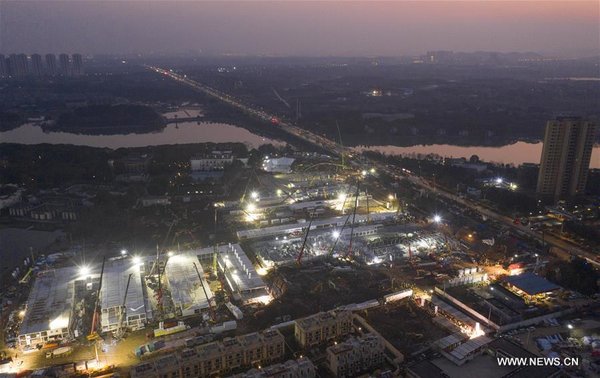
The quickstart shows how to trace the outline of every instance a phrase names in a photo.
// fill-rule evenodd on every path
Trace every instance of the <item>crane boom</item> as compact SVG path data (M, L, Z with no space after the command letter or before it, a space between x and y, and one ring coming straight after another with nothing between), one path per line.
M302 263L301 262L304 252L307 241L307 240L314 217L312 216L315 214L311 214L311 217L305 234L302 245L297 257L296 262L298 265Z
M359 187L360 181L357 181L356 191L355 198L355 202L352 217L351 229L349 245L348 251L345 256L346 257L350 256L352 253L353 234L354 230L355 218L358 205L359 189Z
M211 318L214 322L215 318L215 310L211 301L211 298L209 298L208 293L206 289L198 268L195 262L193 264L198 276L199 280L205 296L207 299L208 304L211 315Z
M99 286L97 292L94 307L92 319L92 325L91 323L90 333L87 337L88 340L95 340L99 337L96 331L97 313L100 297L102 285L103 278L103 274L104 270L106 257L103 257L103 260L101 270Z
M126 300L131 279L134 273L130 273L128 277L122 305L120 314L119 323L117 330L117 334L118 338L121 338L123 334L122 329L123 322L124 316L126 312Z

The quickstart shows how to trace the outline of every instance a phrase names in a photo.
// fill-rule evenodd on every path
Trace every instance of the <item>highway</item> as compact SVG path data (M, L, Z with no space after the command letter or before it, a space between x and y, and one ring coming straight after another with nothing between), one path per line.
M390 167L376 161L368 160L369 166L375 168L378 172L382 172L397 180L407 179L415 185L468 208L488 218L499 222L534 239L545 242L546 244L561 250L569 254L573 254L585 259L597 267L600 267L600 262L596 260L597 256L591 251L584 250L566 241L550 235L545 236L521 224L514 224L513 219L497 213L492 210L457 196L438 187L434 188L429 181L400 168ZM290 134L328 151L335 156L346 156L347 162L358 169L364 164L354 159L348 158L356 153L350 148L345 147L327 138L280 120L275 116L261 109L256 109L244 103L225 93L190 79L185 75L181 75L169 70L152 66L145 66L149 69L222 101L241 110L246 113L267 122L276 123L281 129Z

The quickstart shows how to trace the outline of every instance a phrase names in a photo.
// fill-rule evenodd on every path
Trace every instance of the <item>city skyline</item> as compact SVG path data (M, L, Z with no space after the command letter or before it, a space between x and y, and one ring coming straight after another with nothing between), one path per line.
M466 2L444 1L412 2L403 1L381 2L221 2L115 2L105 3L94 1L79 2L61 1L37 2L19 2L5 1L0 4L0 53L55 53L79 51L85 54L104 54L150 53L163 54L186 53L291 56L394 56L422 54L429 50L531 52L562 57L576 57L598 55L599 38L597 30L599 16L597 3L590 1L515 1Z

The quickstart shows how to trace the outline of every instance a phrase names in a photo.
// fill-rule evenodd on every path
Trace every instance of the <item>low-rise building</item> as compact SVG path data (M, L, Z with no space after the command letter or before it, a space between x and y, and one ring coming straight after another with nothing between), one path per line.
M350 333L352 329L352 313L349 311L330 311L328 312L321 312L302 319L296 320L295 325L295 338L301 347L306 348L323 343L327 341L335 339Z
M226 338L221 341L200 345L192 349L189 349L137 365L130 372L132 378L145 377L151 378L174 377L195 377L222 376L236 369L258 365L265 365L270 364L283 358L285 351L285 341L283 335L277 330L267 330L262 332L251 333L233 338Z
M313 363L308 358L300 358L296 360L289 360L285 362L261 368L253 368L246 372L232 376L231 378L312 378L316 377L316 369Z
M120 327L128 329L135 330L143 328L151 312L146 308L140 266L128 258L126 259L120 259L107 262L104 271L101 289L101 326L102 332L109 332L116 331ZM125 305L123 308L123 302L125 298Z
M337 377L354 377L362 373L380 366L384 363L384 345L382 339L378 336L374 334L368 334L359 338L352 338L327 348L327 365L330 371Z
M38 274L30 292L23 321L19 330L18 343L20 347L33 346L43 343L67 339L71 336L74 287L73 282L77 275L77 267L47 270Z
M216 171L223 170L225 166L230 164L233 162L234 158L232 151L225 151L215 150L210 153L196 156L193 156L190 160L191 171Z
M182 316L188 316L201 313L203 311L209 309L211 300L213 296L208 283L204 278L204 271L197 257L191 251L174 255L168 258L165 268L165 275L177 315Z

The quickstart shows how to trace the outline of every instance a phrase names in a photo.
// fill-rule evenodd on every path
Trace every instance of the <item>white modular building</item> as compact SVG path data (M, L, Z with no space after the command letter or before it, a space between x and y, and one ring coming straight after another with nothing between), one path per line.
M71 333L74 290L74 282L78 275L76 267L66 267L68 268L52 269L38 273L29 295L24 317L19 330L18 343L20 347L34 346L48 342L54 342L70 338Z
M204 278L204 272L197 255L192 251L182 252L169 257L165 267L165 274L173 302L177 311L183 316L188 316L201 313L201 311L209 308L209 302L214 297L207 282Z
M144 294L140 265L129 258L117 259L106 262L102 281L101 296L101 326L102 332L116 331L121 326L131 330L142 329L148 319L152 318L151 311ZM131 279L125 296L128 280L131 273ZM125 298L125 305L123 308L123 302Z

